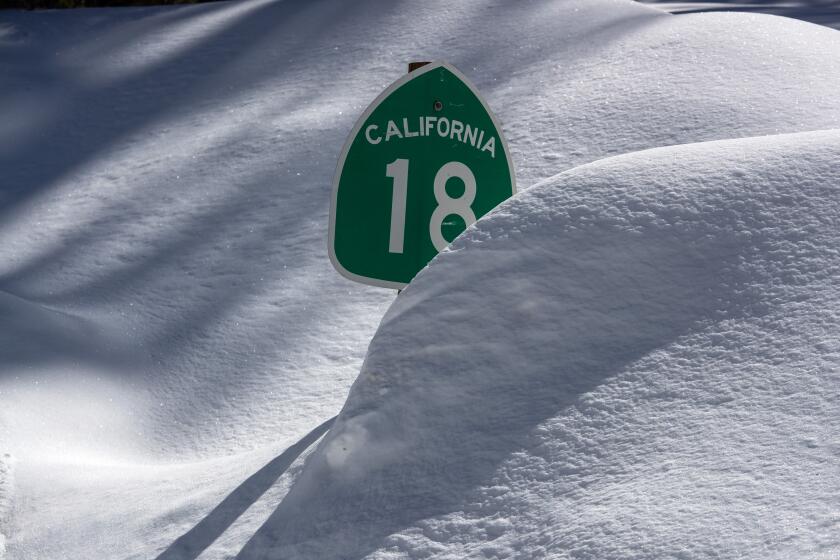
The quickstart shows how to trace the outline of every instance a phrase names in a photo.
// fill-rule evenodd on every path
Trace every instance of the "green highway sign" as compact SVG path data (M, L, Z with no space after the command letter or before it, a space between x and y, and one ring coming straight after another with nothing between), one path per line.
M431 63L408 74L387 88L365 111L355 125L341 153L334 182L330 215L329 252L332 263L341 274L352 280L381 287L402 289L439 252L467 227L515 192L514 172L509 152L498 122L478 92L457 69L446 63Z

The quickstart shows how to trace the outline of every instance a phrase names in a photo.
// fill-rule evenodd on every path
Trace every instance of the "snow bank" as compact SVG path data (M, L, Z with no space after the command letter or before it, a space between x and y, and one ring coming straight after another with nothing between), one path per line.
M198 6L24 13L4 12L0 24L0 306L0 354L0 452L15 456L15 499L7 548L12 558L149 558L199 526L249 474L257 472L340 408L393 292L353 285L334 273L325 251L330 188L337 154L356 117L379 91L404 73L408 60L449 60L477 84L504 125L521 187L603 157L664 145L840 127L840 40L835 31L777 17L722 14L675 16L626 0L412 2L320 0L249 0ZM258 499L238 523L201 534L211 556L235 555L278 503L286 488L280 482Z
M136 445L166 460L176 452L201 457L293 440L339 407L361 361L365 344L394 293L352 285L334 274L322 250L334 161L353 120L378 90L403 73L406 60L447 58L477 83L504 125L514 157L519 185L527 186L554 173L610 155L669 144L840 126L840 42L835 31L777 17L718 14L675 17L626 0L574 1L514 5L496 1L394 4L378 2L272 2L260 1L186 8L9 14L1 63L7 69L0 160L3 169L0 289L26 301L103 325L145 355L142 390L161 404L142 415L145 435Z
M416 278L391 307L372 342L361 373L338 420L277 511L245 550L244 558L468 557L585 558L825 558L840 545L836 496L840 399L840 231L840 130L666 147L609 159L560 174L517 196L472 228Z
M678 14L698 12L721 11L752 12L758 13L771 14L798 19L827 26L836 29L840 29L840 12L836 0L787 0L764 2L727 0L720 2L696 0L681 1L659 0L640 0L669 12Z

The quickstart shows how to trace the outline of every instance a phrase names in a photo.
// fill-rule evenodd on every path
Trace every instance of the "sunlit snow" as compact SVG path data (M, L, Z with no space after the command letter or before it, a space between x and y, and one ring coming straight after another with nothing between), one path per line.
M837 242L840 127L840 32L801 21L759 14L670 14L629 0L465 1L246 0L178 7L0 13L0 555L12 560L98 559L415 558L830 558L838 553L837 324ZM476 84L501 122L513 157L520 194L472 228L403 292L366 287L341 278L327 259L328 208L337 155L358 114L414 60L446 60Z

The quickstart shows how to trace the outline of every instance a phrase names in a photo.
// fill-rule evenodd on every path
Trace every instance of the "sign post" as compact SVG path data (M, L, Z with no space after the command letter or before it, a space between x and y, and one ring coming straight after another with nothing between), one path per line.
M333 186L329 233L329 256L335 268L348 279L377 286L401 289L440 251L467 227L515 192L514 172L508 149L497 120L477 91L458 70L446 63L430 63L411 72L387 88L365 111L355 125L341 153Z

